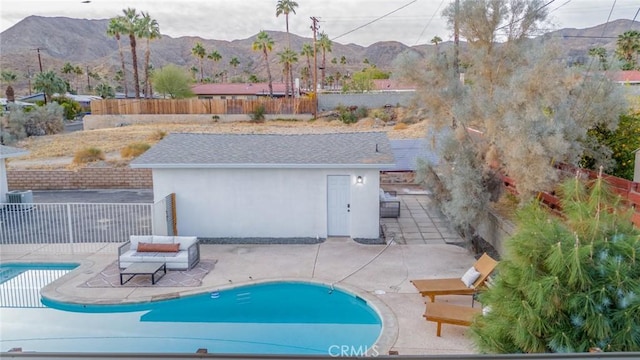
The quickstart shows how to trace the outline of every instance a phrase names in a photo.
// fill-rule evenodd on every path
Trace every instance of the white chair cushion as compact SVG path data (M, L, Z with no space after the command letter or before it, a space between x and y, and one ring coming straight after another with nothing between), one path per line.
M481 274L472 266L472 267L468 269L466 273L462 276L461 280L468 288L472 288L475 281L479 278Z

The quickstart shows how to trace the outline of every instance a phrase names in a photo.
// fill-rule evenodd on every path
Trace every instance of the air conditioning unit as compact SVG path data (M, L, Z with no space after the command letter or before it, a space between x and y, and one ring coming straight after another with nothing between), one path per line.
M18 211L22 211L29 210L33 208L33 194L31 190L24 191L10 191L6 193L6 198L8 205L9 210Z

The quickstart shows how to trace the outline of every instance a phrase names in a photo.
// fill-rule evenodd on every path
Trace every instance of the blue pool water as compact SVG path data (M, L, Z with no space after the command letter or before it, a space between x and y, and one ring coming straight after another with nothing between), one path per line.
M322 285L299 282L279 282L253 285L163 301L124 305L82 305L61 303L43 299L41 307L0 306L1 352L20 346L26 351L69 352L193 353L200 348L206 348L211 353L310 354L329 354L339 347L362 349L371 348L381 332L381 321L377 313L362 299L349 293ZM113 290L105 287L104 292Z

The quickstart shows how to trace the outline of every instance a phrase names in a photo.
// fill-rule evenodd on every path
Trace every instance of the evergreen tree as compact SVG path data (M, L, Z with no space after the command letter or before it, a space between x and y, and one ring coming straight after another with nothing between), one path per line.
M563 184L561 195L564 219L552 216L535 201L518 212L519 229L506 244L507 252L497 268L494 284L480 296L480 300L488 311L482 316L478 316L471 329L477 346L482 353L584 352L596 347L604 351L640 351L640 231L633 226L626 211L619 204L620 198L609 193L601 176L587 185L576 178Z

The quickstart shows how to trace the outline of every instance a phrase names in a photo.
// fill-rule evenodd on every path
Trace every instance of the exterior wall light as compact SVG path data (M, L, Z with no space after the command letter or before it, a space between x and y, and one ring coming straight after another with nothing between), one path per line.
M362 184L363 182L363 177L361 176L357 176L356 181L357 184Z

